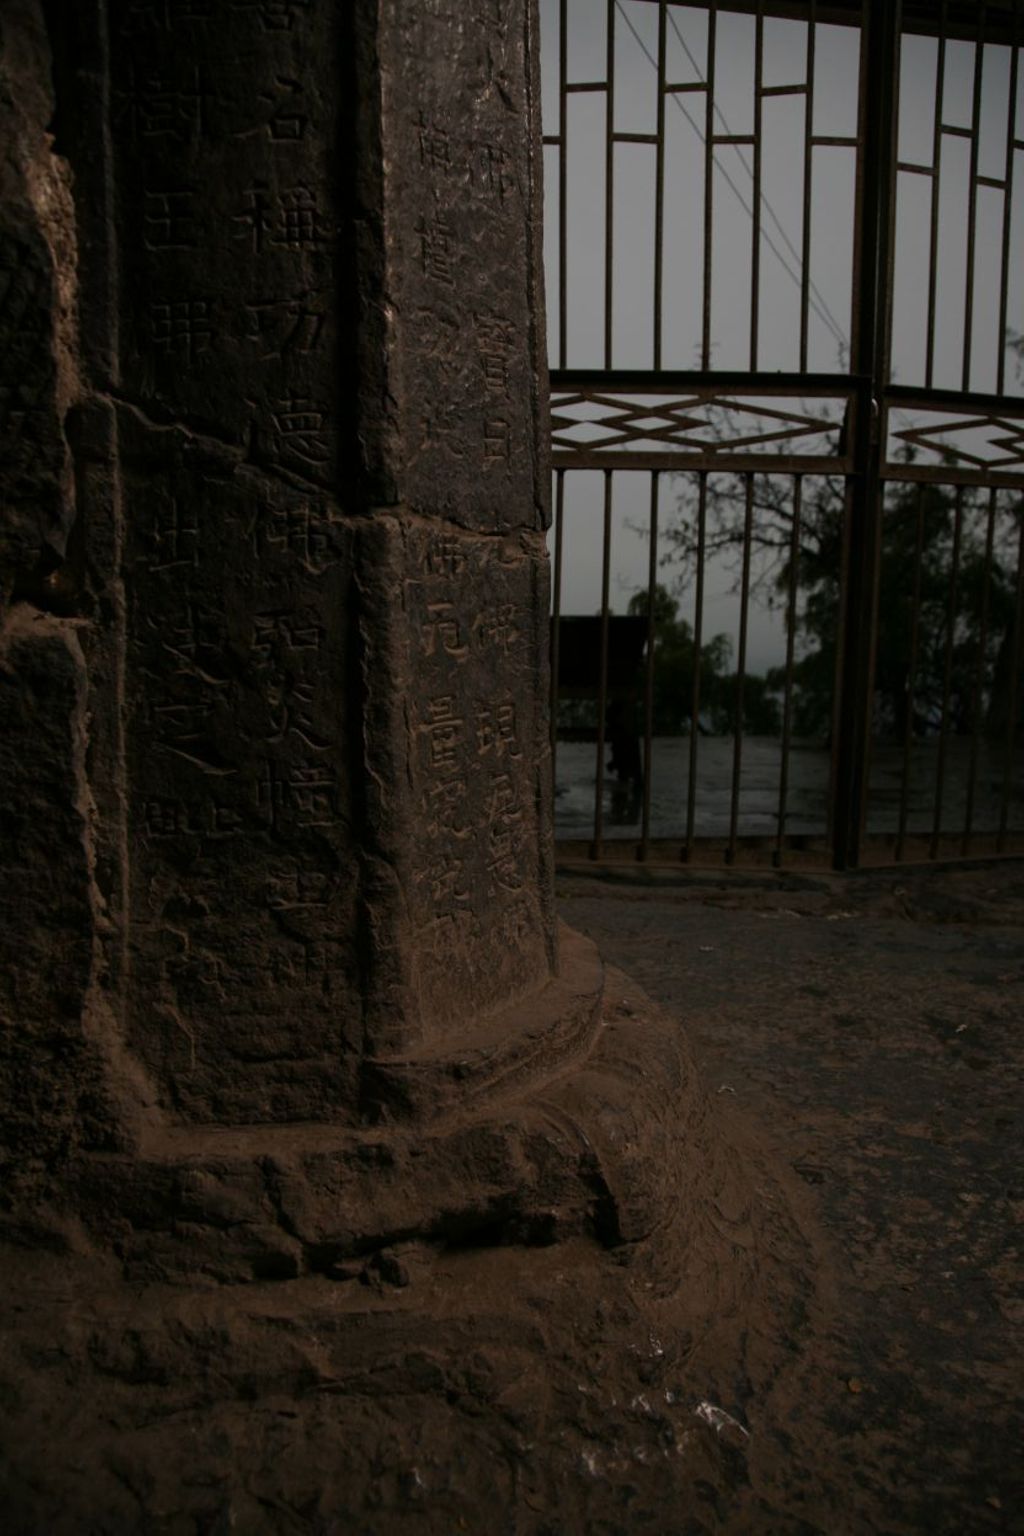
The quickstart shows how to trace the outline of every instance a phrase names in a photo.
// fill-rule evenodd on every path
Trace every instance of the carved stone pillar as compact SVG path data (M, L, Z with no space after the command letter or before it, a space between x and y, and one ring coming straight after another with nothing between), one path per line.
M127 1050L148 1077L159 1110L174 1124L345 1123L435 1101L444 1061L458 1055L467 1089L474 1083L472 1038L481 1018L536 996L554 974L544 673L548 607L541 297L537 280L536 32L525 0L460 5L414 0L110 0L81 8L76 115L63 109L78 197L85 352L77 435L93 575L109 626L94 678L100 714L119 701L97 774L110 789L101 808L102 869L116 922L111 968Z

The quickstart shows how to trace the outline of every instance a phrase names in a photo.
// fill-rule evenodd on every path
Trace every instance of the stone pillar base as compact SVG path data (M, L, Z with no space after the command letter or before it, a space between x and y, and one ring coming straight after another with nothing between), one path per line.
M773 1404L801 1365L793 1351L815 1309L815 1260L788 1198L755 1148L728 1143L696 1077L679 1027L620 973L608 972L594 1039L562 1073L514 1082L463 1114L438 1116L426 1132L395 1124L358 1132L296 1126L176 1133L134 1160L89 1158L79 1169L79 1218L4 1254L9 1306L0 1328L0 1379L18 1384L5 1398L5 1445L0 1465L12 1533L70 1528L66 1516L126 1532L240 1529L255 1536L322 1530L419 1535L488 1529L497 1509L510 1532L757 1529L756 1500L786 1459L772 1428ZM571 968L597 982L597 962L588 943L566 937Z
M262 1279L352 1274L385 1250L412 1242L437 1246L549 1245L585 1235L607 1248L629 1247L693 1214L683 1190L698 1186L715 1200L726 1182L715 1174L703 1095L674 1022L654 1012L635 988L620 980L607 992L601 961L589 941L563 929L561 974L533 999L486 1019L438 1052L372 1063L367 1096L376 1122L358 1129L316 1124L207 1129L187 1126L149 1130L135 1154L90 1155L81 1159L70 1182L71 1198L93 1240L119 1256L130 1280L235 1283Z

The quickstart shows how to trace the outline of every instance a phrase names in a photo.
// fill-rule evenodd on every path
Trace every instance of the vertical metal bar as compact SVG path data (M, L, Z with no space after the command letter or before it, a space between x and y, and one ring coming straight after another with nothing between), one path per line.
M872 70L871 44L876 29L873 25L873 0L861 0L858 107L854 221L855 230L851 287L851 345L850 367L855 373L858 368L858 340L862 330L864 305L862 301L863 270L868 254L863 237L867 197L867 163L870 133L869 127L876 112L876 105L869 88L877 72Z
M800 371L806 371L808 367L812 196L813 172L814 87L816 48L817 0L811 0L810 13L807 25L805 120L804 135L802 257L801 264ZM861 158L858 150L858 167Z
M977 7L978 21L978 34L975 46L975 61L973 89L969 186L969 204L963 352L962 367L962 388L966 393L971 387L971 362L973 346L974 289L975 281L978 185L978 170L980 146L980 120L986 8L986 0L980 0Z
M702 358L701 368L706 372L711 366L711 317L713 258L713 216L714 128L716 49L717 26L717 0L711 0L708 16L706 89L704 242L703 263Z
M842 526L837 614L834 641L833 685L833 704L829 731L830 747L828 794L826 808L826 843L831 848L837 846L837 808L840 780L840 748L843 743L843 724L845 716L843 689L847 644L851 558L851 533L853 525L855 497L854 477L850 475L845 481L843 493Z
M568 186L567 162L568 152L568 0L560 0L559 105L559 239L558 260L559 282L558 307L559 367L565 369L568 365L567 284L568 262L567 220Z
M1013 777L1018 715L1018 701L1024 632L1024 506L1018 506L1017 512L1019 532L1016 588L1011 647L1011 674L1009 680L1007 746L1001 797L1000 816L997 852L1005 852L1008 826L1009 806Z
M902 1L868 0L865 72L862 84L862 186L859 201L860 225L857 244L857 324L853 339L853 370L863 378L854 399L848 581L834 782L833 860L837 868L857 867L866 820L870 764L881 537L882 475L885 429L880 401L890 323L891 293L895 113Z
M933 127L933 150L931 188L928 303L925 382L926 387L932 388L934 374L939 222L939 202L941 183L942 131L948 2L941 0L936 65L936 76Z
M613 363L614 273L614 171L615 149L614 133L615 117L615 41L616 9L615 0L607 0L606 75L605 233L604 349L604 367L611 370Z
M931 859L937 859L942 826L949 727L949 712L951 691L953 655L955 639L957 591L962 534L964 492L962 486L956 489L953 544L948 595L943 687L932 836L929 855Z
M602 585L600 643L600 658L594 820L594 837L590 852L591 858L596 859L601 856L603 842L605 753L609 650L609 608L612 516L612 471L604 470L604 506L602 556Z
M987 518L981 615L971 701L971 748L966 795L964 826L961 848L962 856L967 857L970 851L982 724L982 707L989 633L991 582L997 497L996 488L990 488Z
M759 329L759 296L760 274L762 185L763 55L763 0L758 0L755 28L754 142L753 155L752 248L751 274L750 369L755 372L758 367Z
M648 616L644 700L644 723L643 790L641 840L637 853L639 859L646 860L649 852L652 769L654 658L656 636L655 611L657 584L660 472L655 470L651 475L651 492L649 534L650 544L648 578Z
M1014 1L1014 34L1011 52L1006 154L1004 175L1002 249L997 374L997 393L1002 394L1005 388L1008 295L1010 267L1010 246L1012 211L1012 194L1015 159L1016 113L1018 86L1019 54L1021 39L1021 8L1019 0Z
M565 470L558 469L556 474L555 517L555 545L552 616L550 733L553 785L556 772L560 653L560 630L563 572Z
M787 810L790 748L791 744L794 667L802 505L802 476L795 474L793 482L793 506L789 555L789 567L784 705L776 846L773 862L777 868L782 866Z
M653 365L656 372L662 368L663 334L664 232L665 145L667 0L660 0L658 23L658 74L656 170L656 202L654 268Z
M901 863L904 854L909 806L909 793L913 734L914 700L919 642L922 574L925 523L924 510L925 484L918 483L916 498L916 534L911 607L911 626L907 678L900 802L898 826L895 850L895 860Z
M698 479L698 530L693 637L693 666L690 709L689 769L688 774L686 839L682 854L684 861L692 857L695 827L700 709L701 705L701 665L703 638L707 511L707 471L700 471Z
M736 857L744 723L744 692L746 665L754 494L753 489L753 472L747 472L745 476L745 514L740 607L740 625L735 698L735 718L729 840L725 861L732 865Z

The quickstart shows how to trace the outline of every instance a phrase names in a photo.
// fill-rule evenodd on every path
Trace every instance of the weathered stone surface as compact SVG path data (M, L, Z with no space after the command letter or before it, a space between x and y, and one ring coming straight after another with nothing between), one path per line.
M73 216L64 165L50 153L47 129L54 111L46 34L37 6L25 0L10 0L0 16L0 508L0 612L13 597L66 611L72 600L59 574L74 514L69 455L63 433L62 415L73 388L74 356L69 332L75 303Z
M532 7L523 0L388 0L379 8L383 120L388 125L385 212L388 297L394 309L398 427L404 447L398 497L416 512L445 518L477 530L541 529L547 522L547 437L540 419L544 391L543 302L535 244L540 231L540 187L537 144L529 125L540 117L533 98L538 64Z
M0 891L0 1200L7 1209L47 1196L83 1147L117 1145L111 1107L106 1100L101 1061L87 1026L97 924L102 918L95 905L92 884L88 791L84 757L84 665L74 626L20 605L9 614L0 637L0 843L5 861Z

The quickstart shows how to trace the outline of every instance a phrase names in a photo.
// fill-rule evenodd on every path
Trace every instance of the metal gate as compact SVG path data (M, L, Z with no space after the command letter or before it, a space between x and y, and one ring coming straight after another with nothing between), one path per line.
M1024 644L1024 195L1024 13L1021 0L986 3L689 3L685 0L541 0L554 494L552 734L556 765L556 836L577 852L831 863L835 865L1012 853L1024 843L1021 663ZM646 643L633 690L611 687L627 616L616 612L614 544L626 545L645 552L627 617L646 619ZM597 612L589 687L560 690L561 657L580 620ZM736 617L731 635L715 640L708 612L727 594ZM775 645L774 665L758 675L751 658ZM572 586L592 568L594 605Z

